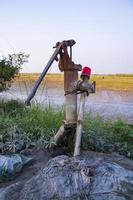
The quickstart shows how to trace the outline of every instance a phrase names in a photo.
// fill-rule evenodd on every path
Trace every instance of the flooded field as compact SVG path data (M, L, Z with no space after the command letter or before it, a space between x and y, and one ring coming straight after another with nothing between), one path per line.
M98 89L95 94L89 94L91 95L87 98L86 105L86 112L88 112L93 116L100 116L104 119L111 119L120 118L130 124L133 124L133 94L132 90L130 91L119 91L107 89ZM38 90L32 102L43 105L45 105L57 107L61 107L65 105L65 100L63 88L59 84L55 84L53 83L51 84L42 84ZM20 100L24 102L29 94L32 87L31 84L27 86L24 81L23 83L14 83L11 88L7 91L0 93L0 100L2 99L7 100L12 99L16 99Z

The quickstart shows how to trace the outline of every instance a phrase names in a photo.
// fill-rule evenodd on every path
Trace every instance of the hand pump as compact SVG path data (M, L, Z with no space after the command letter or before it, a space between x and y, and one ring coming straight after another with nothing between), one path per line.
M64 81L65 101L65 115L66 113L65 119L62 126L59 129L57 133L54 138L54 142L57 146L60 143L65 136L68 138L73 134L74 135L76 131L77 123L77 94L78 92L82 92L84 80L79 85L78 78L78 71L81 71L82 67L83 66L75 64L72 60L72 47L76 42L73 40L66 40L61 42L57 42L54 48L56 48L54 52L43 71L33 87L31 92L26 101L26 104L29 105L31 100L34 96L40 84L47 73L54 60L58 61L58 55L59 57L59 65L58 65L61 72L64 71ZM88 92L89 88L87 84L87 88L85 92ZM70 54L69 56L68 50L68 46L70 49ZM81 95L85 97L87 95ZM80 145L78 143L78 149ZM81 140L80 141L78 140L80 144ZM74 151L77 152L77 150ZM77 155L77 153L74 154ZM79 132L78 130L77 133ZM79 150L78 153L79 155Z

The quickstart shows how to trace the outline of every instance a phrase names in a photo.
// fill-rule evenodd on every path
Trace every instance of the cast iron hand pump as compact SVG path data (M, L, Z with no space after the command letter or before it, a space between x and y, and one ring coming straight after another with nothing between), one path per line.
M59 129L56 135L55 135L53 143L56 145L60 144L65 137L66 137L68 141L68 145L70 140L67 138L72 138L73 135L73 139L76 132L76 142L75 146L74 155L76 156L80 154L80 148L82 132L82 124L81 122L79 127L79 121L82 122L83 118L83 112L82 115L81 119L79 119L79 116L84 109L85 97L90 93L94 93L95 91L95 84L92 84L88 83L89 77L88 79L88 74L83 74L82 79L82 81L78 81L78 71L82 71L82 66L78 64L78 65L73 62L72 59L72 47L76 42L73 40L66 40L61 42L57 42L55 46L55 50L39 78L35 83L31 92L26 101L26 104L29 105L31 100L35 95L38 88L41 82L47 73L50 67L55 60L60 62L59 63L58 65L61 72L65 71L64 72L64 80L65 102L65 119L63 122L63 124ZM78 118L77 115L77 94L81 92L81 97L79 109ZM70 53L68 53L68 48L70 48Z

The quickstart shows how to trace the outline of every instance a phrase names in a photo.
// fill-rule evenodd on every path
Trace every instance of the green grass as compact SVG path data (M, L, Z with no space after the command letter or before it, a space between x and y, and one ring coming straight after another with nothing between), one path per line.
M57 130L60 126L64 117L64 113L62 109L58 110L58 111L52 108L49 108L38 106L27 107L22 104L17 102L13 100L6 103L2 102L0 104L0 148L2 152L6 150L2 149L2 145L7 141L11 143L10 145L15 145L15 140L19 140L19 134L21 138L22 136L22 142L27 143L27 141L31 143L32 142L34 142L38 144L42 144L48 140L55 134ZM12 147L11 152L13 149Z
M133 158L133 126L125 124L121 119L118 119L114 121L109 120L105 121L104 121L99 117L97 117L93 118L88 115L85 115L84 124L84 129L85 131L83 143L84 148L89 148L92 150L103 152L118 152L121 154L125 155L125 156Z
M45 145L56 132L62 123L62 120L65 118L63 109L59 108L58 110L50 107L50 108L38 106L26 107L21 103L14 101L10 101L6 103L2 102L0 104L0 153L19 152L21 149L35 145L40 146ZM109 121L104 121L99 117L92 118L89 114L85 114L83 129L84 129L83 144L82 148L86 150L93 150L103 152L111 152L115 151L128 157L133 158L133 127L126 124L119 119L116 121L107 120Z

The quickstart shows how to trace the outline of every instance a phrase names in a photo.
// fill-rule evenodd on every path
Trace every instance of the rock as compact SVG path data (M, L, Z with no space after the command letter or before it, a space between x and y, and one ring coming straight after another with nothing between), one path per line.
M133 161L129 160L130 162L130 167L129 168L116 163L123 159L121 157L99 153L88 153L83 155L76 158L65 156L58 156L50 160L45 167L41 170L39 170L37 175L33 177L25 183L21 182L21 186L17 185L18 186L13 185L5 189L5 193L3 190L4 198L1 200L11 200L9 199L18 200L133 200L133 168L131 166L133 166Z
M16 154L13 154L9 155L0 155L0 181L6 180L10 180L11 179L21 171L23 166L31 161L32 159L23 155Z
M127 170L126 170L122 167L116 164L112 163L103 162L97 167L95 171L95 175L92 177L90 187L90 199L93 200L120 200L133 199L133 171Z
M22 183L21 182L17 182L19 183L12 184L5 188L1 188L0 191L0 200L8 200L13 199L11 200L18 199L19 195L19 191L20 191L22 187Z
M20 194L20 199L27 200L128 200L133 200L133 171L125 169L117 164L109 162L99 158L93 158L85 156L82 158L74 159L67 156L59 156L49 161L47 165L38 175L34 177L25 184ZM90 172L93 171L93 173Z
M67 156L59 156L49 161L48 165L35 177L34 177L26 183L20 195L20 199L27 200L35 200L40 199L38 200L61 199L76 199L74 200L81 199L85 199L87 194L89 190L90 181L89 172L89 168L88 168L83 164L80 165L80 162L72 159Z

